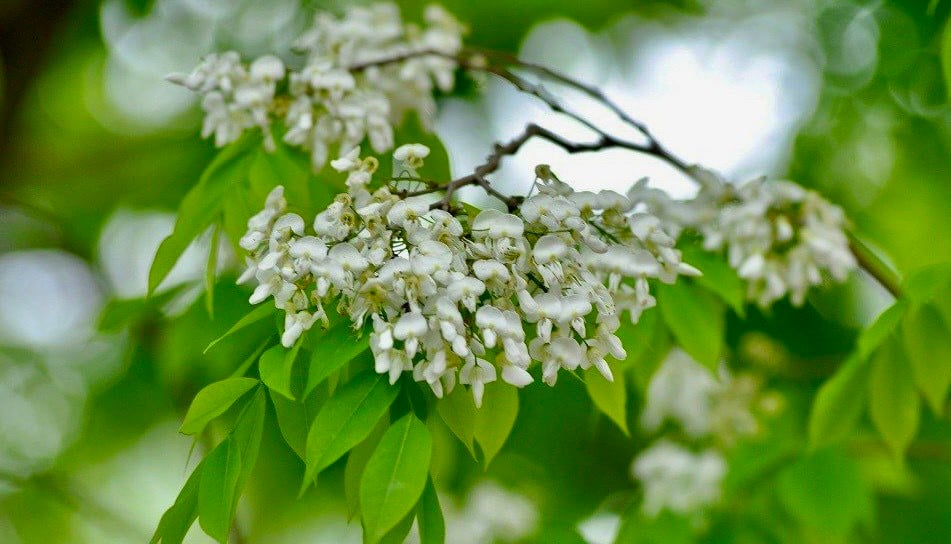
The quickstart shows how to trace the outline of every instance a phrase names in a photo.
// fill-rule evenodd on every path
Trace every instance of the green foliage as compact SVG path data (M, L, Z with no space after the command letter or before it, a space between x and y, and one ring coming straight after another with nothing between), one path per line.
M344 319L318 336L315 335L309 363L309 371L304 396L308 395L320 384L332 374L340 369L359 355L369 349L368 334L355 339L351 326Z
M688 263L700 270L702 275L693 279L696 283L718 296L721 300L730 306L738 316L745 317L745 303L746 287L722 254L706 251L694 244L684 244L681 248L684 262Z
M682 280L673 285L661 284L656 285L657 304L664 319L680 346L697 361L715 372L722 353L725 333L725 324L724 309L721 302L710 293L696 284Z
M416 510L416 517L418 524L420 539L420 544L443 544L445 541L445 521L437 492L433 482L432 478L428 478L423 493Z
M627 390L624 372L615 372L614 380L610 382L604 378L596 368L592 367L584 370L584 379L587 390L596 407L613 421L626 435L630 435L627 423Z
M301 345L299 340L291 349L287 349L280 345L274 346L263 353L259 360L259 371L261 379L270 390L277 392L291 400L294 400L294 395L291 390L291 382L294 365Z
M837 450L824 449L803 457L783 470L778 477L778 490L780 501L789 512L805 526L840 537L844 536L858 524L871 518L873 511L873 506L871 494L854 461Z
M149 544L180 544L198 516L199 487L202 476L203 463L199 465L189 477L172 506L164 513Z
M407 414L387 430L367 464L360 482L360 498L366 542L372 544L377 542L392 528L411 511L422 495L428 479L428 472L432 451L432 441L427 427L412 414Z
M302 491L316 478L318 473L338 459L367 437L397 396L399 388L389 384L386 375L380 375L370 370L358 375L338 390L319 412L308 434L305 455L306 471Z
M349 452L344 473L344 485L349 517L352 518L359 513L360 503L360 481L367 463L389 426L389 418L384 416L378 423L369 436Z
M213 449L204 462L198 496L199 524L207 534L220 542L227 542L238 492L237 487L242 463L240 451L234 438L230 436Z
M649 518L643 515L636 505L631 507L622 521L615 544L688 544L696 541L687 518L664 511L655 518Z
M256 307L245 315L222 335L214 340L205 348L203 353L207 353L211 349L220 342L249 326L271 316L276 315L276 309L273 305L265 303Z
M487 467L499 452L506 441L517 418L519 407L518 389L497 380L485 385L482 407L478 409L475 423L474 436L482 451L484 460L484 466Z
M918 426L920 411L920 403L915 387L911 369L903 350L898 335L891 335L872 356L868 398L870 415L873 423L892 451L895 457L900 459L908 445L915 436Z
M247 178L247 172L255 150L260 148L259 138L246 135L234 143L224 148L204 172L198 182L184 198L178 212L178 217L173 231L161 244L156 254L150 271L148 289L151 295L173 268L190 243L200 235L219 218L224 198Z
M941 311L934 304L926 304L911 310L902 326L905 352L910 364L914 381L935 415L940 416L944 413L944 406L951 383L951 331Z
M854 354L842 365L835 375L823 384L818 393L814 402L809 421L809 439L812 447L818 447L844 439L851 432L862 413L867 395L869 367L867 358Z
M256 379L238 377L227 379L208 385L195 396L180 428L180 432L184 434L200 434L209 422L221 415L226 411L240 398L260 382Z
M945 24L941 39L940 53L945 79L945 86L948 91L949 98L951 98L951 20L950 18L946 24Z
M474 444L476 420L478 416L478 410L470 393L461 387L456 387L437 404L437 410L439 415L450 430L463 444L471 454L475 456Z

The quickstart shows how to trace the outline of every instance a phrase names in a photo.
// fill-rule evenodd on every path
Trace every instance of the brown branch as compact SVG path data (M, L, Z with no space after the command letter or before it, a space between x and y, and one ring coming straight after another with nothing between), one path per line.
M516 88L541 100L553 111L571 118L595 133L599 139L589 143L576 143L535 124L529 124L521 134L506 144L497 144L485 163L476 168L474 173L452 181L443 186L405 194L411 196L433 193L444 190L447 194L432 207L448 209L453 193L459 188L470 185L478 185L489 194L506 203L511 212L522 200L518 197L507 197L492 188L485 176L499 169L503 157L516 154L524 144L532 138L539 137L560 147L569 153L593 152L613 148L622 148L656 157L678 169L696 181L691 166L665 148L643 122L636 120L598 88L579 81L546 66L521 60L515 56L501 52L469 50L456 55L432 49L418 49L349 66L351 71L361 71L369 68L425 56L436 56L452 60L465 69L490 73L508 81ZM622 121L642 134L647 140L647 144L640 144L613 136L579 114L566 108L539 83L531 83L504 65L527 71L540 77L577 90L605 106ZM860 266L898 299L901 295L900 282L895 274L850 233L850 249Z

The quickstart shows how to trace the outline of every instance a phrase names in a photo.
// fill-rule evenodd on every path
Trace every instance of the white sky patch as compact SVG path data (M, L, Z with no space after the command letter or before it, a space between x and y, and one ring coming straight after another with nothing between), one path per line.
M820 82L820 68L814 42L804 14L784 8L770 7L738 20L735 14L704 17L674 15L661 21L626 17L596 36L564 19L536 26L525 39L521 57L550 66L600 88L634 117L645 122L662 143L685 161L710 167L739 182L761 174L780 175L786 170L796 130L816 108ZM571 156L548 142L531 142L516 157L506 159L496 178L504 189L519 195L531 186L535 164L548 163L559 176L579 190L613 189L623 191L640 178L648 175L654 184L679 197L689 197L696 191L692 182L658 159L621 150ZM485 96L474 104L456 105L444 112L437 126L454 160L468 167L478 163L491 149L492 141L505 141L519 134L530 120L580 141L593 140L594 135L576 122L550 112L543 104L497 80L487 84ZM605 109L587 100L578 100L552 85L549 90L567 98L564 102L606 130L635 141L639 138ZM457 140L455 116L472 117L465 107L490 120L491 130L478 146L472 134Z

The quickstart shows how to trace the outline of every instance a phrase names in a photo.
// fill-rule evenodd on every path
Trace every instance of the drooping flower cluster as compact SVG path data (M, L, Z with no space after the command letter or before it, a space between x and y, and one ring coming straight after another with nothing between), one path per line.
M716 374L693 359L683 351L675 348L668 355L650 381L640 422L646 432L659 432L667 422L672 423L679 431L662 437L634 458L632 473L644 488L643 512L652 518L665 509L679 514L695 516L695 520L702 521L703 510L719 501L722 481L726 474L725 451L734 446L739 439L751 437L759 431L761 415L776 409L775 394L761 391L759 380L750 373L733 374L722 363Z
M623 359L626 353L615 333L625 310L635 322L643 309L654 305L647 279L672 282L681 274L696 274L697 270L683 262L674 242L653 215L632 212L635 203L615 192L575 192L555 178L538 181L535 194L524 200L514 214L488 209L475 214L445 211L427 195L403 198L391 186L371 187L377 160L359 157L358 148L331 163L334 168L348 174L348 190L312 220L313 232L305 232L305 219L287 211L281 187L272 191L263 210L248 221L249 230L239 243L250 254L244 280L255 278L258 284L250 300L256 304L271 296L286 315L282 344L290 346L317 321L328 322L328 306L350 319L356 329L372 323L370 343L378 373L388 373L392 383L405 371L428 384L439 397L459 383L469 385L478 404L485 384L499 378L520 388L534 380L528 371L533 362L540 362L543 381L553 386L560 370L595 367L608 379L614 379L606 358ZM411 144L397 149L393 155L417 167L429 152L425 146Z
M765 308L788 294L795 305L802 305L809 288L821 284L828 275L836 281L844 281L857 265L845 233L846 219L843 211L814 192L792 182L758 178L735 187L710 171L694 168L694 176L702 186L696 198L688 201L674 201L661 191L649 188L643 182L636 185L627 196L646 202L649 210L663 219L665 227L674 232L681 228L692 228L701 233L706 250L725 250L730 264L748 285L748 299Z
M367 137L376 153L385 152L393 147L393 127L410 111L416 112L424 124L430 123L435 110L433 91L437 88L446 92L453 87L456 62L449 58L460 51L465 28L440 6L431 5L424 11L425 27L404 23L395 3L381 3L366 7L349 7L341 18L319 11L312 26L299 38L295 50L303 56L289 63L301 69L288 69L282 59L272 55L265 55L246 65L235 51L208 55L191 74L172 74L169 79L201 95L205 115L202 137L214 136L216 145L220 147L234 141L247 130L257 126L263 131L265 147L274 148L271 126L274 120L281 119L286 130L282 137L286 143L309 150L314 168L320 170L334 149L351 149ZM421 51L440 53L420 55Z
M727 464L722 454L712 448L696 453L683 446L665 439L662 439L643 452L635 461L631 471L644 487L644 500L641 510L648 516L655 517L666 509L678 514L694 514L719 501L721 494L721 485L727 471Z

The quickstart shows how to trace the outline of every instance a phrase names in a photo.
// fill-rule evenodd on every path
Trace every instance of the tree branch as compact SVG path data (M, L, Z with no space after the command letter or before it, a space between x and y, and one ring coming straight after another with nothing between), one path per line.
M445 191L444 198L433 204L433 208L449 208L452 194L459 188L470 185L477 185L506 204L511 212L522 200L518 197L507 197L491 187L485 176L499 169L503 157L516 154L530 139L538 137L556 145L570 153L594 152L612 148L622 148L656 157L679 169L696 182L691 166L664 147L643 122L633 118L599 89L545 66L525 61L509 54L493 51L468 50L458 54L452 54L432 49L419 49L352 65L350 71L359 72L374 66L379 66L425 56L435 56L454 61L467 70L491 73L509 82L516 88L541 100L553 111L569 117L595 133L599 139L588 143L572 142L553 132L533 123L529 124L520 135L505 144L496 144L493 153L471 174L452 181L443 186L405 194L409 196ZM646 145L633 142L609 134L589 120L564 106L539 83L531 83L506 66L527 71L554 82L577 90L605 106L622 121L642 134L647 140ZM896 298L901 296L900 280L888 267L850 233L850 249L859 265Z

